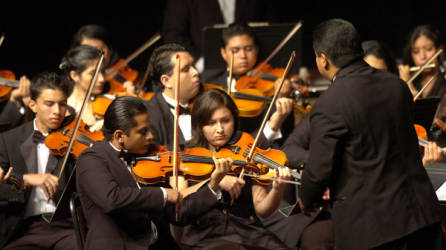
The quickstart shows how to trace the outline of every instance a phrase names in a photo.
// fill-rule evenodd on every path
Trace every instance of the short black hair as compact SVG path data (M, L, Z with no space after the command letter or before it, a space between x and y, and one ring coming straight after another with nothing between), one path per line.
M164 74L171 76L173 74L173 70L174 66L171 61L172 55L179 52L188 52L188 50L183 46L179 44L175 43L167 43L155 49L152 54L149 61L149 76L153 86L159 89L157 90L163 89L163 86L160 81L161 76Z
M102 129L104 136L106 140L111 141L113 137L114 132L118 129L124 131L125 135L129 135L131 128L135 127L137 123L134 118L136 116L142 114L148 114L147 109L143 102L140 98L131 96L123 96L125 97L120 97L112 101L112 102L107 109L104 116L104 124Z
M252 38L255 44L258 45L257 37L256 37L255 33L251 27L248 24L244 23L231 23L227 28L223 29L222 33L222 37L223 47L225 47L230 39L233 37L237 36L246 35Z
M320 56L323 52L336 67L342 68L354 61L363 57L360 37L354 26L348 21L341 19L330 19L319 24L313 31L313 49L317 56Z
M393 54L391 50L388 46L388 45L380 41L374 40L366 40L368 41L363 41L361 45L363 49L364 57L371 55L375 56L377 58L384 60L389 71L395 74L398 74L398 72Z
M102 26L95 24L90 24L80 27L79 30L74 34L71 46L72 48L81 45L82 40L85 38L97 39L103 41L111 50L110 45L110 38L109 34L106 29Z
M30 90L30 98L35 101L37 100L37 99L42 93L45 89L49 89L58 90L62 91L65 95L67 98L70 94L71 89L66 82L67 81L63 81L62 77L56 73L54 72L43 72L36 75L31 79Z

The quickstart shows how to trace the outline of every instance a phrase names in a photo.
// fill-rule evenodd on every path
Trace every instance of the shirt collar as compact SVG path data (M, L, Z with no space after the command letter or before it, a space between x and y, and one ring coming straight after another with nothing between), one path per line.
M176 103L175 100L169 97L164 93L162 93L162 95L166 102L172 106L175 107ZM187 104L185 105L180 103L180 106L184 108L188 108L189 106L189 104Z
M36 117L33 121L33 126L34 130L41 132L41 131L38 130L36 123ZM42 133L42 135L47 136L48 136L48 132L46 133Z

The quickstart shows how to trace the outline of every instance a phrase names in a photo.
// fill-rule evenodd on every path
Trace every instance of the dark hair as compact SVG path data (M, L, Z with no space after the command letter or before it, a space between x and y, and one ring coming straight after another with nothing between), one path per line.
M69 50L63 58L59 66L60 69L62 70L65 77L64 80L68 82L73 89L74 83L73 79L71 79L70 72L73 71L80 75L93 61L99 59L101 54L101 51L91 46L87 45L80 45Z
M45 89L49 89L58 90L62 91L65 95L67 98L70 94L70 89L66 82L61 79L63 78L56 73L52 72L43 72L34 76L31 81L30 88L30 98L35 101L37 100L37 99Z
M123 130L126 135L129 135L131 128L135 127L137 123L134 118L136 116L142 114L148 114L146 107L141 99L137 97L127 96L123 96L125 97L120 97L112 101L112 102L107 109L104 116L104 124L102 129L105 139L110 141L113 137L113 133L118 129Z
M364 57L371 55L375 56L377 58L384 60L387 67L389 71L395 74L398 74L398 72L393 54L389 47L385 43L375 40L368 40L361 43L364 54Z
M233 37L237 36L246 35L252 38L254 42L256 45L258 44L256 35L255 34L252 28L245 23L232 23L226 28L222 31L222 38L223 46L225 47L230 39Z
M417 26L410 32L409 37L403 51L403 57L404 63L411 65L414 65L411 52L412 51L412 47L415 42L419 37L423 35L427 37L428 39L432 40L436 48L438 48L443 45L443 39L439 30L433 26L429 25L420 25L418 26ZM440 55L439 60L439 61L443 61L444 56Z
M341 19L330 19L319 24L313 31L313 48L317 56L320 56L323 52L336 67L342 68L354 61L362 57L362 51L360 38L354 26L348 21Z
M149 68L150 72L149 76L151 80L152 85L160 89L163 89L163 86L160 81L161 76L164 74L171 76L173 73L173 68L174 66L171 61L171 58L174 53L181 52L188 52L185 47L179 44L175 43L167 43L155 49L152 54L149 61Z
M216 110L222 106L228 108L231 112L233 116L234 120L234 134L239 128L239 112L237 107L231 97L221 90L217 89L212 89L205 91L198 96L194 103L192 112L191 116L192 130L192 139L190 143L193 146L208 147L208 142L203 133L203 126L207 125L211 119L213 114Z
M80 45L81 45L82 40L87 37L87 38L96 39L103 41L109 48L110 50L110 38L108 33L106 29L103 27L99 25L93 24L89 24L81 27L79 29L75 34L72 41L71 47L76 47Z
M109 32L102 26L94 24L90 24L80 27L79 30L74 34L70 49L75 47L80 46L84 38L87 38L100 40L105 43L108 48L110 55L110 60L109 65L113 65L119 58L119 56L114 50L111 44L111 38Z

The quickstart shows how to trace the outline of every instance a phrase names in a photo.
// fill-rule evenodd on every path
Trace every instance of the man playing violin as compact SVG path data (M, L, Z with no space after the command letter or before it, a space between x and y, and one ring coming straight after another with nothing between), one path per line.
M156 48L153 53L150 60L150 76L152 83L162 89L162 92L158 92L154 96L147 104L150 115L154 140L163 145L171 145L173 141L172 130L173 132L173 126L175 82L177 78L176 65L176 54L180 56L181 63L180 82L180 106L183 107L179 117L180 129L179 143L182 145L191 140L191 124L189 106L200 91L200 75L193 65L194 59L184 47L178 44L173 43L169 43ZM280 98L276 103L276 110L271 116L266 126L261 137L266 144L282 137L280 129L285 120L291 112L292 108L292 101L287 98ZM248 132L256 133L253 128ZM259 123L255 125L258 127Z
M393 74L375 69L362 60L363 53L359 36L353 24L341 19L331 19L318 25L313 32L313 45L318 69L323 77L333 82L325 94L320 97L310 113L310 147L309 163L304 170L302 178L302 209L305 213L311 207L320 203L322 195L328 186L333 204L332 215L336 249L444 249L444 241L440 225L440 211L437 197L422 164L413 123L413 98L409 89L403 81Z
M67 99L69 88L56 73L42 73L33 78L30 88L30 98L29 107L35 114L35 119L0 135L0 166L6 171L11 165L14 169L13 175L21 184L3 183L0 187L1 201L0 246L4 249L42 248L49 249L77 249L72 222L67 218L58 219L49 224L42 219L41 214L52 213L56 210L56 202L62 188L66 183L70 168L64 168L68 170L60 178L56 176L59 172L62 160L52 155L44 143L44 138L51 130L59 128L63 124L67 107Z
M105 140L99 142L82 153L78 159L76 176L77 186L88 227L86 242L86 249L145 249L156 241L156 232L151 221L154 217L158 217L167 212L170 216L172 222L181 223L186 223L211 208L217 203L219 196L219 183L233 163L228 159L214 159L215 169L212 173L209 181L195 192L184 199L181 194L171 188L150 186L141 186L133 177L127 160L133 156L147 154L152 139L151 126L149 115L142 100L135 97L119 97L111 103L105 114L103 129ZM175 206L178 211L178 222L175 218Z
M210 83L218 85L225 89L228 87L229 75L229 68L231 64L231 58L233 53L233 76L231 84L231 92L237 92L236 86L237 80L246 75L258 65L258 53L259 49L254 31L247 25L238 23L233 23L223 30L222 34L223 46L220 50L221 55L225 62L227 68L215 70L205 70L203 73L203 79L205 83ZM284 139L294 126L294 120L291 114L293 101L289 97L291 92L290 81L286 79L282 88L275 106L277 111L277 117L272 116L270 120L269 127L274 131L282 130ZM253 118L241 117L242 130L250 132L255 131L263 115ZM273 83L271 82L272 91L274 91L274 87L280 83L280 78ZM275 123L275 119L280 117L280 122ZM278 127L276 124L280 124Z

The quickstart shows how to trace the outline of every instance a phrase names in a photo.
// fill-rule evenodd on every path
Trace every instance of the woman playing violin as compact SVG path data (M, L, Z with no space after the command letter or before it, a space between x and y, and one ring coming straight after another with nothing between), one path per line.
M68 104L78 112L86 95L90 83L100 56L100 51L93 47L86 45L82 45L69 50L62 60L62 61L59 67L63 70L65 77L72 85L72 92L68 99ZM104 121L96 117L92 106L92 102L88 99L87 106L81 118L90 128L90 130L95 131L100 130ZM98 76L98 77L92 92L92 96L98 95L105 91L105 81L102 69Z
M96 48L99 50L103 51L105 56L104 61L105 69L109 69L117 64L119 60L119 56L117 52L112 48L110 36L107 30L102 26L94 24L89 24L81 27L78 30L75 34L72 41L71 48L73 48L82 45L88 45ZM113 82L119 87L116 87L120 89L124 88L126 93L127 94L131 95L135 94L135 87L134 83L130 80L124 77L125 78ZM136 71L132 70L136 75L138 75Z
M410 67L415 66L423 66L436 52L442 48L443 41L441 37L441 33L435 28L429 25L421 25L414 28L410 34L407 44L404 51L404 65L399 65L398 67L400 78L407 82L411 76L411 72ZM441 58L445 58L440 54L433 62L433 67L428 67L415 79L413 83L417 91L427 84L430 78L434 77L434 81L425 89L421 95L422 98L435 96L441 98L446 91L446 83Z
M182 243L194 249L219 249L232 246L238 247L262 249L284 249L288 248L274 235L263 228L257 215L264 217L269 216L277 209L285 187L279 179L290 179L290 173L288 168L282 168L277 173L278 180L274 181L270 191L264 186L255 183L249 179L244 179L244 184L241 188L239 196L230 198L227 192L223 190L223 200L190 225L186 227L182 239ZM199 146L207 148L212 151L217 151L221 148L226 147L238 140L239 134L239 117L237 108L232 100L224 91L212 89L202 93L195 101L192 113L192 130L193 138L190 146Z

